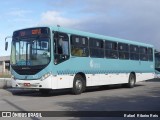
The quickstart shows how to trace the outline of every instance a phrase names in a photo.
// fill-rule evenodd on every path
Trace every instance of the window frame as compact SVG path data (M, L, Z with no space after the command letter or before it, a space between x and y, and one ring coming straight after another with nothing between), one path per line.
M105 53L104 48L104 40L103 39L93 38L89 38L89 47L90 57L97 58L104 58L105 54L104 56Z
M129 60L130 55L129 48L129 44L120 42L118 44L118 49L119 59L125 60ZM122 49L120 47L121 44L123 48L124 44L125 46L125 47L126 48ZM127 45L128 46L126 46L126 45Z
M118 57L118 43L114 41L105 40L105 57L111 59L118 59L119 55ZM110 47L106 45L108 44L112 45ZM114 48L113 46L114 44Z
M84 36L82 36L73 34L71 35L70 36L70 44L71 48L70 46L71 54L72 56L83 57L89 57L89 42L88 37ZM79 44L74 41L74 37L75 38L78 37L79 39ZM73 54L74 50L73 52L73 48L77 51L77 55L75 54ZM82 56L84 55L78 55L79 54L83 54L84 50L86 54L87 55ZM85 43L87 44L83 44L83 38L85 38Z
M148 61L148 48L147 47L141 46L139 48L140 59L141 61ZM144 51L142 49L144 49ZM145 52L144 52L145 51Z
M148 52L147 50L148 54L148 61L151 61L152 63L153 59L153 48L149 47L148 46ZM150 49L151 51L150 53L149 51Z
M53 46L54 60L54 64L57 65L69 59L70 57L70 46L69 41L70 43L69 38L69 34L64 32L54 31L53 32ZM58 53L58 45L56 45L60 43L58 43L59 41L58 42L59 36L55 36L61 34L65 36L66 38L67 36L67 40L66 40L68 43L68 54L63 54L63 50L62 48L62 53Z
M130 60L139 60L140 59L139 50L139 46L137 45L130 44L129 50L130 54ZM134 50L136 47L137 50L136 51ZM133 56L133 57L132 58L132 56Z

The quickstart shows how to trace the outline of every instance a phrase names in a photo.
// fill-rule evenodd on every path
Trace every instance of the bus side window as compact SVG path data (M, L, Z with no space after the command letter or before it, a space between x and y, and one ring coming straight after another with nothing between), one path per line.
M149 61L153 61L153 49L152 48L148 48L148 57Z
M90 56L96 58L104 58L104 41L101 39L93 38L89 38L89 42L90 52Z
M119 59L129 59L129 45L125 43L118 43L119 57Z
M130 45L130 51L129 49L130 53L130 59L133 60L139 60L139 46L135 45Z
M64 61L69 59L69 39L67 34L63 33L56 32L54 35L54 63L56 64L60 64L58 63L64 62Z
M148 51L147 47L140 47L140 60L143 61L148 61L148 54L146 53L148 53L147 49Z
M73 35L72 34L70 38L71 40L71 54L72 56L83 57L88 57L89 56L88 43L88 38L83 36Z
M118 59L118 49L117 51L118 47L117 42L105 41L105 54L106 58L114 59Z

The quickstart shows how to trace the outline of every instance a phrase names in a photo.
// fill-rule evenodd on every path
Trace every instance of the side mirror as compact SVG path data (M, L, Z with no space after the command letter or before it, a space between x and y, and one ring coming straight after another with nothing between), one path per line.
M8 46L8 42L5 42L5 49L7 52Z
M5 39L5 48L6 52L8 48L8 44L7 40L8 38L12 38L12 36L7 36Z

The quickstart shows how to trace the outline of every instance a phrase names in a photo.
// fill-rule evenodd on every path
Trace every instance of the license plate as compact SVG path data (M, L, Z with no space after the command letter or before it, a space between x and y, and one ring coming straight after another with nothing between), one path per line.
M31 86L31 84L29 83L24 83L24 86L27 87Z

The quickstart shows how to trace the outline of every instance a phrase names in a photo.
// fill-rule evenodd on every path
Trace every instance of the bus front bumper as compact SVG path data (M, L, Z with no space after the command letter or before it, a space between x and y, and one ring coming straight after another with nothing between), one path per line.
M12 87L21 88L29 88L44 89L52 89L52 80L51 76L43 80L39 79L35 80L24 80L16 79L12 79Z

